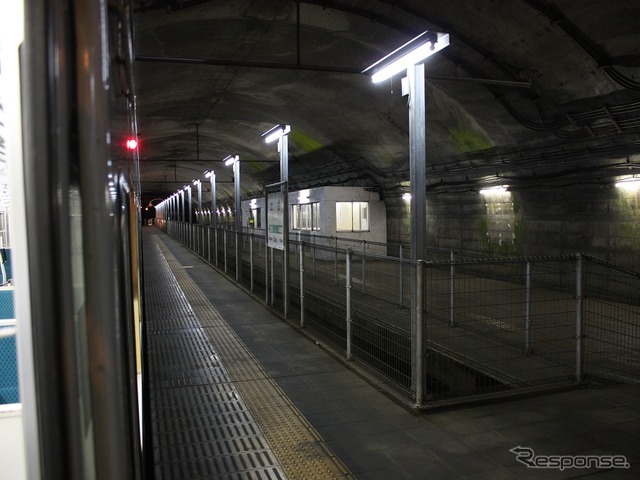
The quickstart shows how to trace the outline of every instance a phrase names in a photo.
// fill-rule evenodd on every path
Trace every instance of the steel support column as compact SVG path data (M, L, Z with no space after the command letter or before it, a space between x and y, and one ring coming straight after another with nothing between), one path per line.
M407 75L409 91L409 132L410 154L410 191L411 195L410 206L410 260L415 267L417 260L424 259L426 231L425 221L426 213L426 125L424 63L415 65L410 65L407 69ZM418 383L424 381L417 374L417 365L421 360L417 357L424 354L422 347L417 345L424 340L418 337L418 321L423 319L418 313L417 297L422 293L417 291L418 283L416 269L412 278L411 312L412 324L412 377L413 389L417 390Z

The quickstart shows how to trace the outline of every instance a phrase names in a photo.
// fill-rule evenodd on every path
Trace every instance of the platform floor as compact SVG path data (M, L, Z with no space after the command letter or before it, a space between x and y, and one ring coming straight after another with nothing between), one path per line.
M279 478L302 479L352 478L365 479L561 479L587 477L591 479L633 479L640 477L640 386L603 385L506 401L431 411L419 415L385 392L380 383L367 378L287 322L279 318L221 274L154 227L143 227L143 246L149 400L156 479L262 479ZM531 448L536 456L624 455L630 468L531 468L518 461L511 449L518 447Z

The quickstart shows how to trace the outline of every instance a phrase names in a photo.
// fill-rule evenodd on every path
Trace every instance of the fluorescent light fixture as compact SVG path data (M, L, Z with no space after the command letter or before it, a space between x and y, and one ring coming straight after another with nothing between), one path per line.
M478 192L482 195L497 195L504 194L508 192L508 189L507 191L508 186L504 185L500 186L497 186L491 187L484 189L482 189Z
M407 193L403 193L402 198L402 199L406 201L410 201L411 199L411 193L405 192Z
M425 31L394 51L364 70L362 73L371 74L373 83L378 83L406 70L411 65L419 64L427 58L443 49L449 45L449 34L446 33Z
M225 166L229 166L234 164L235 162L239 160L239 156L237 155L229 155L223 159Z
M204 172L205 178L211 178L213 174L214 176L214 171L212 170L208 170Z
M264 138L266 143L270 143L281 138L281 137L290 133L291 129L290 125L283 124L279 124L262 134Z
M630 178L616 182L615 186L623 190L633 192L640 190L640 179L636 178Z

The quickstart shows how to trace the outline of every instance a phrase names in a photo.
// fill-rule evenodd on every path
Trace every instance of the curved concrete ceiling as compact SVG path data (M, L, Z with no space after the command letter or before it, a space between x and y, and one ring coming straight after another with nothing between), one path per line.
M245 195L261 191L263 185L280 180L276 147L263 143L261 134L277 123L290 123L290 168L291 189L330 184L359 185L376 189L388 196L400 195L409 179L407 98L401 95L400 78L377 85L360 71L424 30L448 32L451 46L427 60L427 189L430 194L476 190L482 185L508 183L516 188L581 183L605 184L625 173L640 173L640 3L636 0L445 0L347 0L325 1L260 0L201 1L195 0L134 0L135 68L143 201L166 197L208 169L216 169L219 197L232 196L232 172L220 160L230 154L239 154L242 164L242 190Z

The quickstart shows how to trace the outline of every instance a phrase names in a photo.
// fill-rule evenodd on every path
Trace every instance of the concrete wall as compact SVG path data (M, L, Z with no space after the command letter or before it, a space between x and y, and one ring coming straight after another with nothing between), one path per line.
M572 254L581 252L640 271L640 192L630 193L614 187L608 188L593 186L574 186L563 188L536 188L489 197L475 193L428 195L427 200L427 246L455 250L483 256L546 256ZM388 198L386 202L389 242L409 243L409 203L399 198Z

